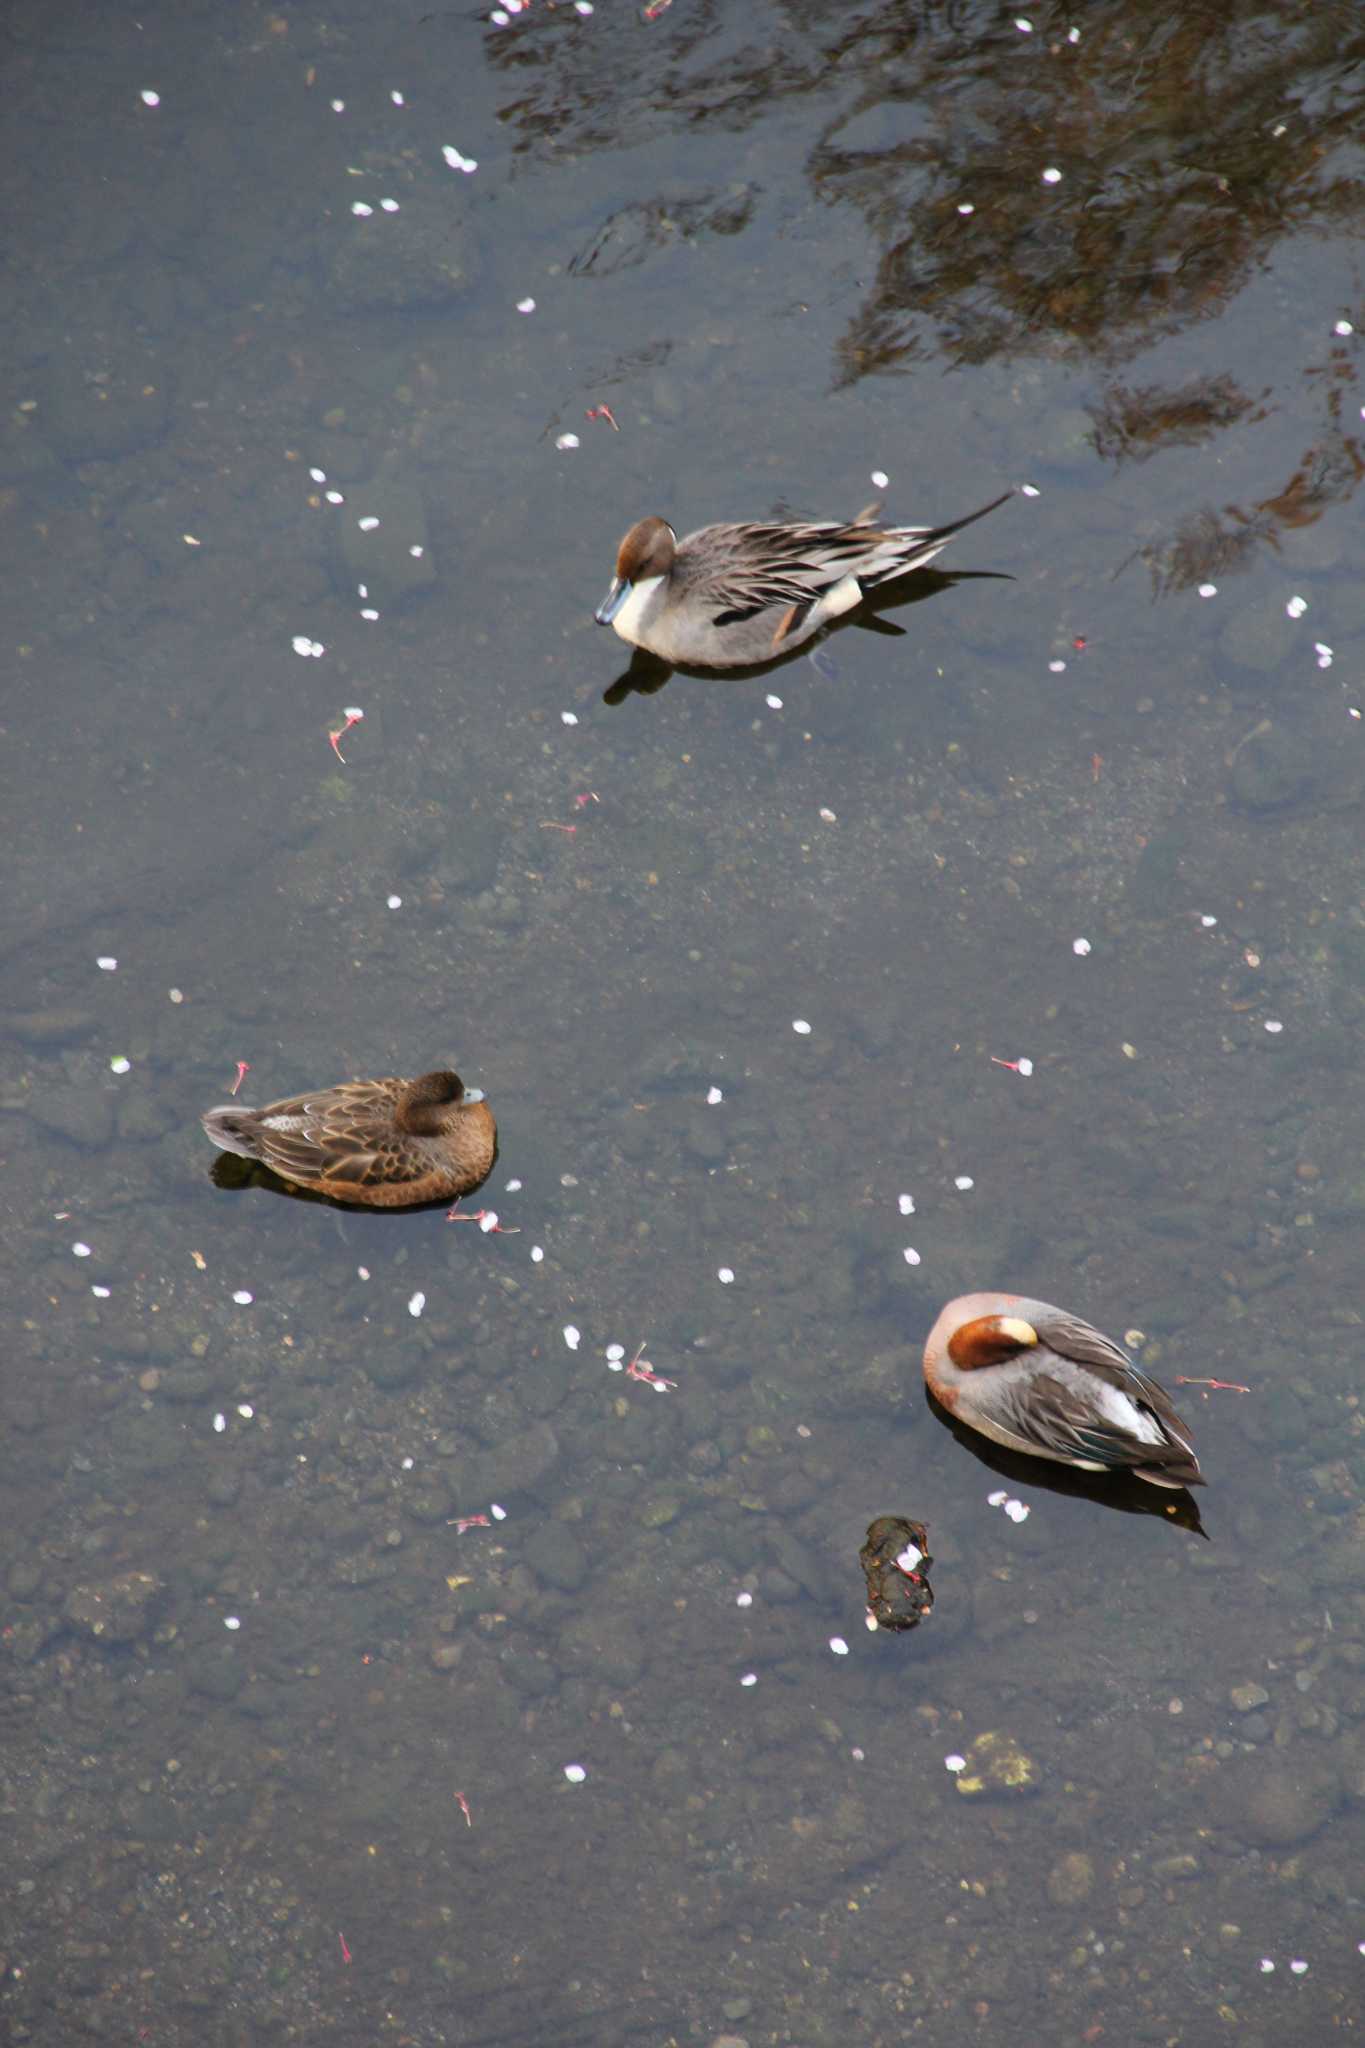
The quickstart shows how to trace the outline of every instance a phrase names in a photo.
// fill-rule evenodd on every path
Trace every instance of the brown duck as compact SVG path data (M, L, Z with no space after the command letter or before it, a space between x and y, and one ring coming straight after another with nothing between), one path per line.
M496 1149L496 1123L481 1091L467 1091L456 1073L440 1069L411 1080L396 1077L353 1081L255 1109L234 1102L205 1111L202 1120L208 1136L220 1149L260 1162L289 1183L345 1203L390 1208L461 1196L479 1184L491 1169Z

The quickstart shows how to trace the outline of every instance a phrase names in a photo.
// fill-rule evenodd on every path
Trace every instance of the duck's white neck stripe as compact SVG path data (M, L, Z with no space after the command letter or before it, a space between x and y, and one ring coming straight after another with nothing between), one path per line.
M645 617L664 579L660 574L633 582L630 594L613 619L612 624L616 633L630 644L639 644Z

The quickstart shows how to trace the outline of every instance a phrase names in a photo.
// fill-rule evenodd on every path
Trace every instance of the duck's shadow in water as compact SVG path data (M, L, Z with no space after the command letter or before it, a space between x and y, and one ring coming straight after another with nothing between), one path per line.
M1065 1497L1086 1499L1115 1512L1158 1519L1209 1541L1196 1499L1188 1488L1160 1488L1128 1472L1094 1473L1007 1449L967 1426L946 1410L926 1387L925 1404L968 1453L1022 1492L1046 1490Z
M275 1196L333 1211L340 1217L367 1216L402 1218L429 1212L448 1212L473 1195L487 1182L488 1175L475 1187L453 1201L448 1196L425 1202L394 1206L383 1206L365 1202L344 1203L332 1197L282 1179L263 1163L235 1154L219 1152L208 1170L208 1177L217 1190L224 1193L239 1194L249 1189L260 1189ZM490 1176L497 1163L497 1150L489 1169Z
M764 677L806 658L826 681L838 680L839 669L828 649L828 642L844 631L859 629L891 637L904 637L908 629L880 616L886 611L924 602L963 582L977 580L1015 580L1003 572L976 571L946 572L924 567L880 586L853 612L824 628L814 639L762 663L730 667L672 666L644 650L636 649L626 670L603 692L603 703L616 708L633 695L649 696L659 692L675 673L706 681L746 681Z

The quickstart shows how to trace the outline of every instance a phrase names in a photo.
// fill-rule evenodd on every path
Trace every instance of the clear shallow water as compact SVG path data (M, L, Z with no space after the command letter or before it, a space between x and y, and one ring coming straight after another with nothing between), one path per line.
M1358 131L1347 14L1234 16L1219 30L1117 7L1020 31L990 9L907 27L901 10L708 9L679 1L656 21L536 7L504 32L452 13L389 22L177 11L11 16L12 368L2 457L8 574L6 1033L6 1785L13 1882L1 1993L16 2040L150 2029L167 2041L402 2037L421 2042L996 2040L1113 2039L1304 2039L1359 2020L1360 1316L1360 603L1349 542L1360 465ZM901 640L853 629L770 676L604 699L625 652L590 620L629 520L855 512L878 469L897 518L953 518L1013 480L1035 486L957 542L942 566L1015 578L959 582L893 615ZM1207 1470L1209 1539L986 1466L924 1408L917 1345L949 1294L999 1282L1141 1332L1151 1370L1251 1387L1181 1393ZM216 1188L197 1119L249 1061L244 1097L454 1060L499 1114L498 1234ZM885 1511L929 1522L937 1609L905 1642L864 1632L857 1544ZM1029 1760L1028 1791L965 1798L943 1761L993 1732ZM642 1343L668 1393L611 1373L604 1348Z

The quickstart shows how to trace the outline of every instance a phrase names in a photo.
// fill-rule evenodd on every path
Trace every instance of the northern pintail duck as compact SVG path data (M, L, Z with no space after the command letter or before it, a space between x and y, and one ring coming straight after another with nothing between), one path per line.
M673 528L658 515L641 519L625 534L619 546L614 580L595 616L598 624L611 624L620 638L674 665L713 667L756 666L804 643L829 622L855 609L873 589L933 561L953 535L1014 495L1008 491L973 514L936 528L878 526L879 505L870 505L849 523L713 523L678 540Z
M1159 1487L1176 1488L1205 1483L1186 1426L1163 1389L1144 1374L1117 1344L1076 1315L1044 1302L1011 1294L984 1292L957 1297L942 1310L925 1344L923 1370L930 1391L951 1415L1005 1447L1090 1471L1124 1470Z
M286 1181L345 1203L388 1208L458 1197L475 1187L490 1170L496 1151L496 1122L480 1091L466 1091L458 1075L442 1069L413 1079L391 1078L353 1081L256 1109L232 1102L203 1113L205 1132L220 1149L261 1162Z

